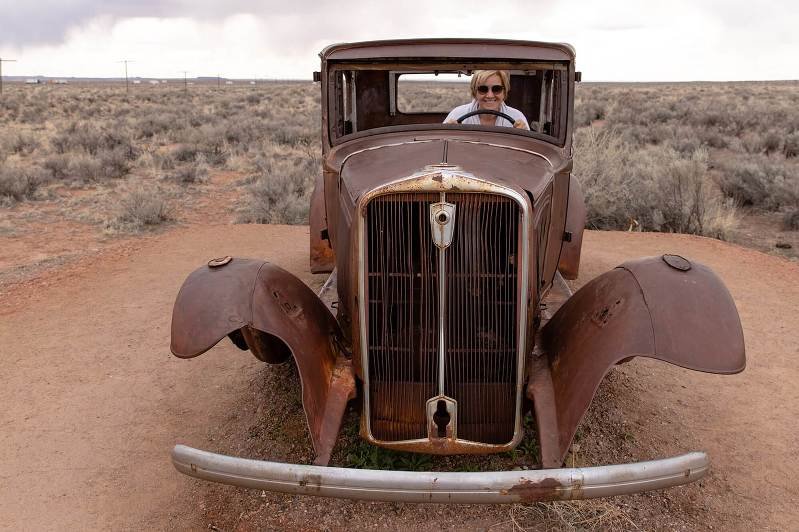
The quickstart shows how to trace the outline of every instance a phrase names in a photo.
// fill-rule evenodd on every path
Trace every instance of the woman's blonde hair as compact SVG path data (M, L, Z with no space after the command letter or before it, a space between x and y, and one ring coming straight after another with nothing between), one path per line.
M496 74L500 77L504 90L505 98L510 90L510 78L508 72L503 70L476 70L473 74L470 83L471 95L476 99L477 93L477 87L480 85L485 83L487 79Z

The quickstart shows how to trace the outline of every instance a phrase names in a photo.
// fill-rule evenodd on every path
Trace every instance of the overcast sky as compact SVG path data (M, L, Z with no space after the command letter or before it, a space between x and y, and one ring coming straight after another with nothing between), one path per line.
M391 38L436 37L485 37L568 42L577 49L577 66L586 81L659 81L799 79L799 1L795 0L686 0L654 1L600 0L414 1L280 0L0 0L0 57L18 61L3 64L3 75L118 77L123 73L122 59L131 59L130 76L161 77L206 76L308 79L319 66L318 52L326 45L337 42Z

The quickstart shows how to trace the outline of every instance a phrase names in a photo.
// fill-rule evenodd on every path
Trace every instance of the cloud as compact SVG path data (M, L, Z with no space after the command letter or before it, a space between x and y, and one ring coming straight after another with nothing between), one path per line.
M334 42L397 38L432 37L494 37L571 43L576 47L579 67L587 80L795 79L799 77L799 42L790 25L799 17L799 2L769 0L755 8L750 3L736 0L729 4L716 0L673 0L667 4L611 0L598 3L585 0L497 1L469 0L403 4L394 0L349 0L296 0L292 2L229 0L223 2L204 0L30 0L0 0L0 55L13 57L20 62L9 64L9 72L66 76L119 76L119 59L134 59L131 75L173 77L188 69L191 75L220 75L232 77L277 77L308 78L311 71L319 67L317 52Z
M201 21L213 21L240 13L280 14L303 8L303 0L296 2L229 0L222 2L210 0L31 0L21 2L17 0L0 0L0 9L3 30L0 34L0 44L21 46L29 44L55 44L63 42L70 30L83 26L98 18L117 20L129 18L189 18ZM320 5L331 3L327 0L321 0ZM305 1L306 7L310 7L313 3Z

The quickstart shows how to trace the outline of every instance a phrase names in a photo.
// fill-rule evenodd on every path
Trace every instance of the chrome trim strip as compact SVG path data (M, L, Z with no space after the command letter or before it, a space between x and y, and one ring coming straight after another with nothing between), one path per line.
M458 138L439 138L435 137L428 139L405 141L374 146L354 151L346 156L341 163L341 168L345 165L348 159L353 156L364 152L371 151L388 147L394 147L407 144L428 143L438 141L458 142L462 143L483 145L500 148L527 153L541 158L547 162L551 168L554 168L552 161L544 155L538 152L528 149L481 141Z
M346 163L348 159L355 155L366 152L380 149L390 147L394 147L403 145L407 144L426 143L442 140L443 139L431 138L433 139L406 141L397 142L395 143L383 144L376 146L369 147L354 151L346 156L342 161L340 166L343 167Z
M438 278L439 300L439 384L438 396L445 396L445 363L446 353L445 336L446 314L446 246L440 246L437 244L439 259ZM440 192L440 203L446 203L446 193Z
M631 494L690 483L704 477L709 469L709 460L705 452L693 452L669 458L635 463L578 468L468 473L464 472L423 472L368 470L293 464L246 459L217 454L177 444L172 451L172 463L179 472L199 479L272 492L378 501L425 503L505 503L584 499Z
M439 255L439 327L439 395L445 395L445 363L446 347L445 343L446 293L446 284L445 280L446 272L446 248L439 248Z
M460 169L437 168L434 172L426 169L410 176L393 181L363 194L357 200L355 224L357 224L358 303L359 333L363 374L364 411L366 432L369 441L389 447L406 444L430 442L426 439L395 441L384 441L374 438L371 428L369 383L369 367L365 307L366 283L364 246L366 205L377 196L401 192L430 193L451 191L494 193L504 195L516 201L522 211L521 262L518 298L518 313L517 317L518 337L516 401L514 436L507 444L487 444L465 440L456 441L468 443L486 450L514 448L524 436L521 424L522 399L524 390L524 375L526 336L527 297L529 281L529 252L531 228L532 208L527 197L512 188L485 180Z

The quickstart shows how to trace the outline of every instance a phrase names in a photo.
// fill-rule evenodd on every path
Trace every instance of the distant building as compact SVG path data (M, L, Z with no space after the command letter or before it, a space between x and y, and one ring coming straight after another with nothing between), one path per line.
M132 83L135 84L141 84L141 80L133 80Z
M234 84L233 81L226 81L225 84L228 85L232 85Z
M25 84L41 84L41 80L34 78L29 78L25 80Z
M52 83L60 85L64 84L68 84L68 81L64 79L57 79L52 81L54 82Z
M154 85L158 85L159 83L159 81L157 80L149 80L149 84Z

